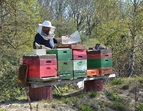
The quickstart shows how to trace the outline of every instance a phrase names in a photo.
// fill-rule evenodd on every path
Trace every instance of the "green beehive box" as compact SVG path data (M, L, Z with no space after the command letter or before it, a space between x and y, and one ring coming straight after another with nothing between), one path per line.
M87 70L87 60L73 60L73 68L74 72L76 70Z
M56 54L58 60L71 60L72 58L72 50L67 48L68 49L64 48L62 49L58 49L46 50L46 54Z
M74 70L74 78L76 78L87 77L87 70Z
M73 71L59 71L59 75L61 79L73 79Z
M71 60L61 60L59 61L58 62L58 75L59 75L61 79L69 79L73 78L73 61Z
M112 67L112 58L103 58L101 59L87 59L87 69L91 69L100 68Z

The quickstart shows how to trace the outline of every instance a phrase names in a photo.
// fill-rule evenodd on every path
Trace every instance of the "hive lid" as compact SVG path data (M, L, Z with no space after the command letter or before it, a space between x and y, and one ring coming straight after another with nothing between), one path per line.
M25 54L27 55L23 55L23 59L49 59L56 58L56 54L51 54L41 55L29 54Z
M101 50L87 50L87 53L90 54L101 54L102 53L103 54L108 53L112 53L112 50L110 49L103 49Z

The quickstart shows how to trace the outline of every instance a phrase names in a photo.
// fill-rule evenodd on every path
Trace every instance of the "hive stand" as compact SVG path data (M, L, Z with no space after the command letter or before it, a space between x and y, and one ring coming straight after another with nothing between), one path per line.
M58 85L73 83L76 83L82 81L84 82L84 90L87 91L92 91L90 90L97 91L102 91L103 89L104 81L109 80L107 79L115 77L115 74L112 74L108 75L100 76L90 77L80 78L69 80L62 80L58 79L60 80L50 81L48 80L47 82L45 78L44 82L40 81L42 82L38 81L39 82L34 81L30 81L29 79L28 83L30 84L29 89L29 96L31 100L32 101L45 99L46 100L52 99L53 98L52 93L52 87Z

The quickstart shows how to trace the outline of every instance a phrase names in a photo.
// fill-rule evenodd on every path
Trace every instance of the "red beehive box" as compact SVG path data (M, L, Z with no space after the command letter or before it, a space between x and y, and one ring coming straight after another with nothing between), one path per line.
M82 49L73 49L72 52L73 56L73 60L76 60L87 59L87 57L86 50Z
M28 77L40 78L47 77L57 76L57 65L44 65L42 66L29 66Z
M87 76L91 77L94 76L98 76L99 74L99 70L97 69L87 69Z
M102 79L98 79L96 80L92 80L84 81L84 90L87 91L92 91L90 90L97 91L102 91L103 89L104 80Z
M26 64L30 66L36 66L34 65L38 66L45 65L57 64L57 62L56 55L54 54L49 54L45 55L24 55L23 58L23 64Z
M46 77L57 76L57 62L56 55L54 54L48 54L46 55L40 55L42 56L36 55L24 55L23 58L23 64L27 64L28 66L28 73L27 77L38 78Z
M52 99L52 86L47 86L47 87L33 88L29 87L29 97L31 101L36 101L44 99L44 100L48 100Z
M87 53L87 58L89 59L93 59L106 58L112 58L112 51L110 50L105 49L101 50L88 50Z

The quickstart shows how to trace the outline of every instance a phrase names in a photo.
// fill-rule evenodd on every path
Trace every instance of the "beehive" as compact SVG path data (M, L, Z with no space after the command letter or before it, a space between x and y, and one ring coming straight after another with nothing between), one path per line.
M46 50L46 54L56 54L57 58L57 60L71 60L72 58L72 50L67 48L60 48L58 49Z
M92 77L93 76L98 76L99 74L99 70L97 69L88 69L87 72L87 76L91 77L90 76Z
M58 75L59 75L61 79L69 79L73 78L73 61L71 60L60 60L62 61L58 61Z
M112 67L112 58L103 58L101 59L87 59L87 65L88 69L102 68Z
M109 48L108 50L106 49L102 50L88 50L87 53L87 58L90 59L94 59L107 58L112 58L112 52Z
M27 77L37 78L48 77L53 76L57 76L57 62L56 55L54 54L48 54L46 55L24 55L23 58L23 64L27 64L28 66L28 73Z
M72 53L73 60L83 60L87 59L87 57L86 50L82 49L74 49L73 48Z

